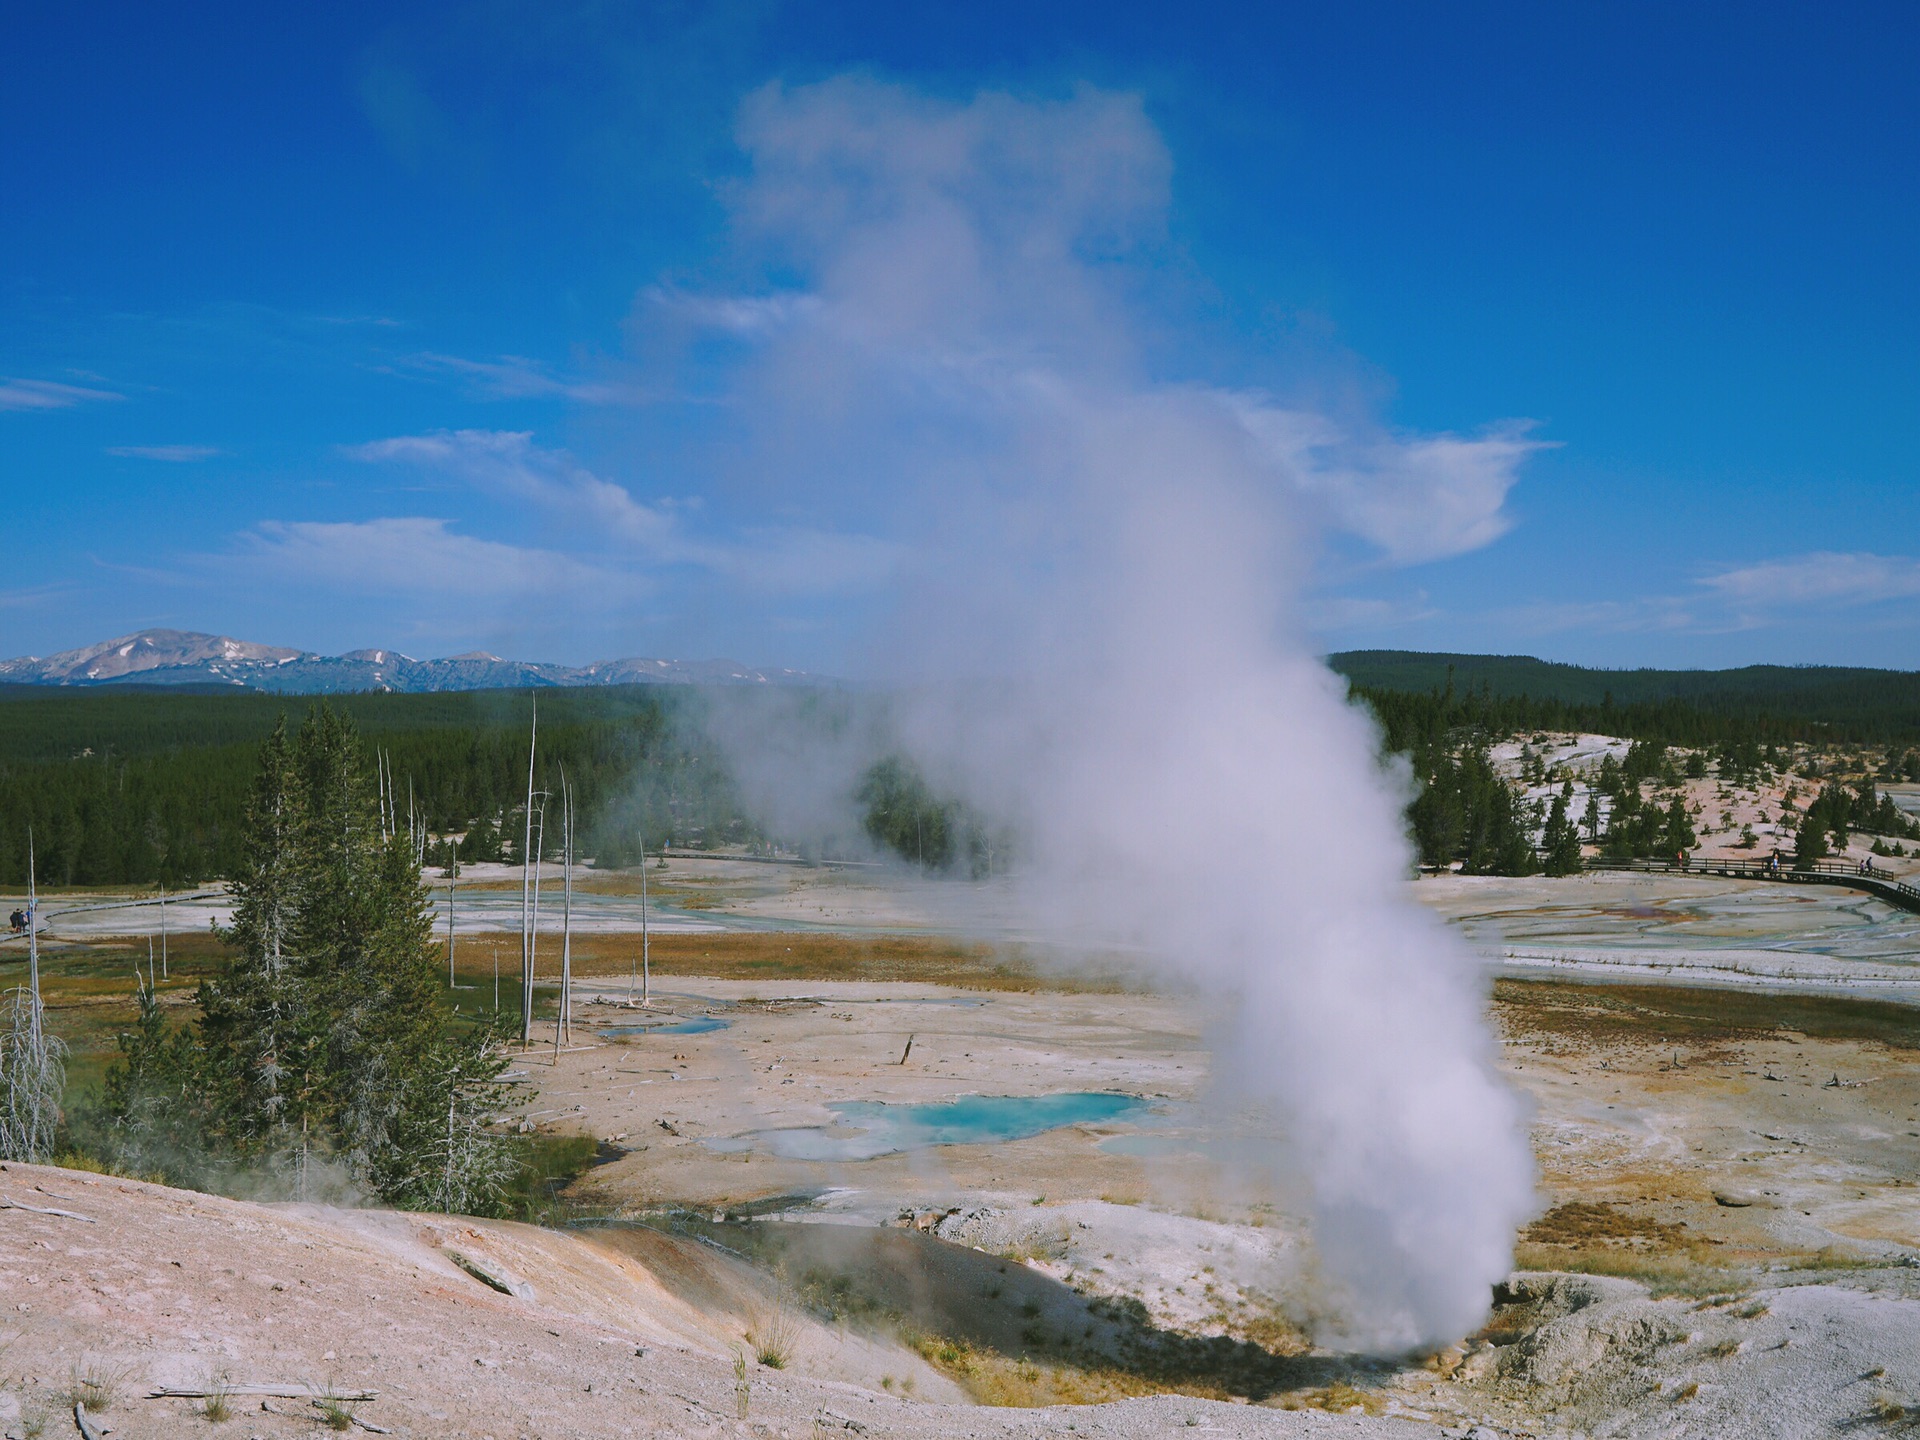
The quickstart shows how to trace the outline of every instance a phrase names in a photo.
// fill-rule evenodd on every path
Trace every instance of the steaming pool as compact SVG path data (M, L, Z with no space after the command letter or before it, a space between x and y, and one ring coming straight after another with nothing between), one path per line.
M837 1102L828 1107L837 1117L832 1125L765 1130L702 1142L722 1154L758 1150L783 1158L813 1161L859 1161L904 1151L947 1145L989 1143L1025 1139L1060 1127L1133 1118L1148 1109L1149 1101L1136 1096L1105 1092L1065 1092L1031 1097L967 1096L945 1103L902 1104L867 1101Z

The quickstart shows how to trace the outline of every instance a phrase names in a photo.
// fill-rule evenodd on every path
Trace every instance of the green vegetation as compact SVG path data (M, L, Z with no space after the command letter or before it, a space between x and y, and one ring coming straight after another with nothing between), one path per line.
M1920 672L1813 666L1754 666L1722 671L1603 670L1546 662L1530 657L1357 650L1329 656L1328 663L1366 697L1453 694L1461 707L1476 711L1483 726L1509 734L1538 729L1578 730L1709 747L1727 741L1920 744Z
M1408 810L1409 825L1423 865L1445 865L1457 859L1466 874L1527 875L1541 868L1530 837L1530 821L1512 787L1494 768L1480 737L1470 735L1415 749L1411 760L1422 787Z
M253 755L288 710L286 699L249 693L99 692L0 686L0 885L24 888L28 828L35 836L38 879L43 886L153 884L174 887L237 873ZM579 847L605 866L634 863L643 834L651 847L753 838L725 769L700 728L703 699L697 692L638 686L540 692L540 785L565 767L579 806ZM530 691L348 696L332 703L366 741L360 760L372 776L375 750L384 752L403 807L410 802L433 837L464 836L457 848L462 859L516 859L522 838ZM439 866L453 858L452 846L437 839L427 858Z
M176 1183L217 1184L238 1175L278 1177L279 1187L304 1198L316 1190L315 1173L329 1173L399 1206L476 1213L500 1209L516 1159L491 1124L503 1102L501 1045L494 1025L452 1027L441 1009L440 958L416 852L408 836L383 827L360 738L348 718L316 706L295 738L280 723L262 744L232 880L235 905L227 965L198 989L194 1021L170 1026L149 983L142 985L136 1026L119 1037L120 1060L108 1070L99 1098L75 1126L77 1142L117 1168L162 1175Z
M863 810L863 827L872 842L929 871L948 872L962 865L971 878L980 879L1005 866L1010 855L1010 839L989 829L987 823L957 799L937 795L909 760L895 754L875 764L865 773L855 797Z

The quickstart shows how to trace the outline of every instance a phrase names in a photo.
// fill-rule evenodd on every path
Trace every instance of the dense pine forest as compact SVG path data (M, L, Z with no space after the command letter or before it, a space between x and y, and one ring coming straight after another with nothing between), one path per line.
M1394 651L1354 651L1330 655L1327 660L1380 715L1395 748L1408 749L1416 732L1465 724L1509 735L1527 730L1581 731L1693 746L1747 742L1920 745L1920 672L1834 667L1755 666L1723 671L1602 670L1545 662L1529 657L1458 655Z
M304 702L249 693L70 690L6 687L0 701L0 886L24 886L30 827L40 885L153 884L180 887L237 872L247 791L261 744L284 715L297 722L311 708ZM580 849L609 865L638 859L638 844L700 844L753 838L714 746L701 742L702 697L689 689L541 690L539 786L554 787L563 766L581 807ZM403 817L410 802L431 836L461 835L463 859L517 859L527 780L527 732L534 696L525 691L333 697L331 705L354 722L373 766L383 754ZM431 858L445 863L447 847L437 844Z
M1387 750L1407 756L1421 787L1408 821L1423 861L1505 873L1550 864L1527 837L1538 829L1485 758L1487 744L1531 731L1586 731L1711 752L1723 776L1781 766L1781 747L1866 744L1889 750L1900 778L1919 778L1920 674L1871 670L1771 667L1715 672L1591 670L1521 658L1374 651L1329 657L1381 723ZM24 886L31 827L40 885L188 885L236 873L247 788L259 745L284 715L298 723L308 702L250 692L0 686L0 886ZM702 724L711 698L693 687L540 690L540 786L553 787L563 765L581 805L580 850L605 866L631 863L647 845L709 845L760 838ZM536 691L334 696L365 741L370 765L385 764L403 814L410 803L432 838L432 861L463 860L518 860L526 780L526 739ZM932 795L897 756L874 767L858 797L873 841L930 870L979 875L1006 862L1011 844L953 798ZM1637 853L1670 853L1685 832L1678 818L1648 815L1621 829Z

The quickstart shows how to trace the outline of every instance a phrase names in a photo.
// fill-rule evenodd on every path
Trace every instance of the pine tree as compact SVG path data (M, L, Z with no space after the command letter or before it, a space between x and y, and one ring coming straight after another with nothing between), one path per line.
M1563 876L1579 872L1583 866L1578 830L1569 818L1574 786L1569 779L1554 799L1543 834L1543 869L1548 876Z
M208 1104L220 1087L206 1085L201 1054L189 1029L167 1025L152 983L135 968L137 1017L134 1029L116 1037L120 1058L105 1075L99 1106L87 1118L110 1156L121 1168L140 1173L160 1173L176 1183L200 1183L209 1177L208 1139L214 1119Z
M1686 803L1684 794L1675 794L1666 811L1662 836L1663 846L1666 852L1677 856L1692 849L1697 843L1697 837Z
M169 1032L149 991L143 988L139 1026L121 1039L122 1060L107 1077L104 1110L114 1142L130 1152L153 1148L162 1123L196 1126L196 1141L221 1150L204 1171L215 1174L227 1160L268 1161L306 1176L311 1159L333 1159L391 1202L490 1211L516 1161L492 1125L502 1105L500 1046L490 1031L458 1038L447 1035L436 980L439 958L417 844L381 822L364 749L348 720L321 704L290 742L283 722L262 747L234 889L233 957L222 976L201 986L198 1029Z
M374 1153L369 1172L372 1184L385 1199L400 1206L453 1213L488 1214L495 1210L518 1163L505 1142L491 1127L506 1104L506 1087L498 1079L505 1065L503 1031L497 1023L464 1036L441 1039L411 1070L406 1102L397 1110L387 1144Z
M383 1198L399 1203L424 1203L428 1176L441 1176L435 1195L478 1209L492 1198L491 1174L511 1167L504 1144L485 1128L500 1104L491 1087L504 1063L495 1044L447 1040L439 1007L438 952L418 851L404 835L384 833L366 776L367 758L352 724L322 705L310 716L300 735L297 764L306 797L299 858L300 894L297 929L303 967L326 1015L325 1080L333 1143Z
M243 1152L287 1157L319 1118L321 1048L325 1030L293 941L302 901L300 868L306 806L284 717L260 751L259 769L250 799L241 862L232 882L233 922L223 936L235 953L224 974L200 987L201 1043L210 1089L221 1103L218 1125L225 1140Z
M1820 816L1810 811L1803 819L1796 835L1796 846L1794 860L1795 868L1810 870L1816 862L1827 857L1829 853L1827 828Z

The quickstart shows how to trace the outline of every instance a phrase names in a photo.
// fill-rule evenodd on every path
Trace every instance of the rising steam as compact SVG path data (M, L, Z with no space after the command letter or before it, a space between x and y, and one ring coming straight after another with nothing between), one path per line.
M732 306L655 295L746 346L732 394L753 436L738 468L812 523L882 531L910 554L872 638L873 673L903 695L892 736L938 784L1021 835L1021 892L1036 922L1086 944L1135 945L1223 1002L1236 1018L1218 1061L1222 1090L1279 1115L1287 1165L1306 1194L1332 1329L1349 1343L1388 1348L1451 1341L1478 1323L1531 1199L1531 1170L1516 1098L1495 1076L1479 971L1464 946L1405 896L1404 778L1379 763L1377 733L1316 656L1301 619L1303 585L1334 534L1386 564L1430 559L1485 543L1503 529L1502 502L1529 443L1518 430L1411 439L1279 404L1253 389L1166 378L1184 294L1196 292L1164 235L1172 166L1137 101L1092 91L1047 104L994 95L943 103L864 80L756 95L740 124L750 171L731 195L743 249L793 288ZM819 795L848 793L849 740L816 758L782 757Z

